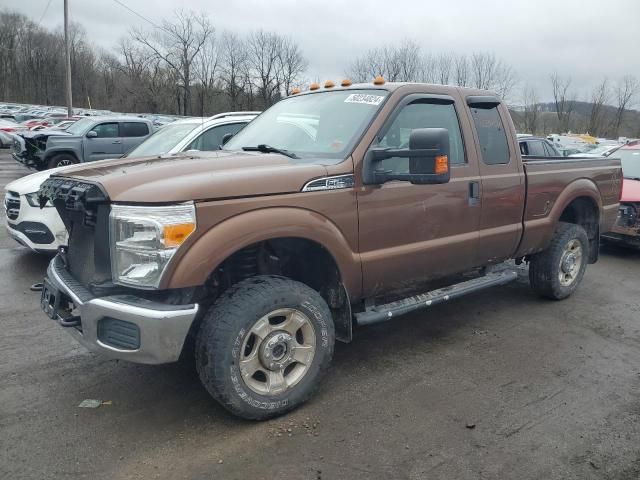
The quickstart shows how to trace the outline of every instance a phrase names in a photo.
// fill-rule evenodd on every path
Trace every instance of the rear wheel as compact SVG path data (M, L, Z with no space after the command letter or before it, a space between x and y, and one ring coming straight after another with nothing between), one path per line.
M303 284L283 277L259 276L241 282L226 292L208 311L196 340L196 366L202 383L212 396L234 414L247 419L261 420L280 415L300 405L312 395L330 363L333 353L335 335L333 322L327 304L317 292Z
M552 240L548 248L541 252L532 256L529 268L529 276L531 287L540 295L549 298L559 300L568 297L576 290L582 279L587 266L589 255L589 243L586 231L579 225L560 222L557 227Z
M76 158L70 154L59 154L54 156L49 160L48 164L48 168L51 169L71 165L78 163Z

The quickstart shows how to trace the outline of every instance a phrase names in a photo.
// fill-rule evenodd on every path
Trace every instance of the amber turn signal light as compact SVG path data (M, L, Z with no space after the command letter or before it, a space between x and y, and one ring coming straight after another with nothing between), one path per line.
M316 90L320 88L320 85L317 83L311 83L309 87L309 90Z
M373 82L374 85L382 85L385 83L385 79L380 75L376 76Z
M195 224L189 223L185 224L170 225L164 226L164 232L163 230L164 238L164 243L165 247L177 247L181 245L186 239L195 229Z
M449 170L449 164L447 155L439 155L435 157L435 174L440 175L447 174Z

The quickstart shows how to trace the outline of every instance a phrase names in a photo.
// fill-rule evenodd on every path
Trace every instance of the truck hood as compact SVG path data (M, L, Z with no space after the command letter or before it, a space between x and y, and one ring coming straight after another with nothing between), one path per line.
M5 190L13 191L21 195L36 192L38 191L42 183L52 175L74 167L67 166L60 167L43 171L26 176L16 180L6 185Z
M200 152L196 155L184 153L163 157L126 158L68 167L63 176L100 184L113 202L138 203L169 203L215 199L299 192L305 183L312 179L328 175L324 166L290 158L277 154L267 154L256 152L218 152Z
M623 187L621 197L621 202L640 202L640 181L626 178L623 181Z
M64 130L50 129L45 128L40 130L30 130L20 133L20 137L21 136L26 139L55 136L64 136L68 137L72 135Z

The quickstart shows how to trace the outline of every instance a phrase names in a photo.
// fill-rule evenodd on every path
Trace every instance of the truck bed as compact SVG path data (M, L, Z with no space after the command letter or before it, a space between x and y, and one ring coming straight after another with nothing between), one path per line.
M600 211L600 232L606 231L615 221L618 211L622 181L620 160L606 157L594 158L584 157L580 158L523 156L522 160L526 177L526 200L523 220L524 232L517 256L524 256L544 249L549 243L554 231L553 226L567 205L566 198L579 196L595 203Z

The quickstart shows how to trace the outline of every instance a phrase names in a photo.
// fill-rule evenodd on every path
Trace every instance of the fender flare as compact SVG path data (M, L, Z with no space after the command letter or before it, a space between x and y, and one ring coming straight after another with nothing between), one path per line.
M579 198L589 198L594 202L598 210L599 220L601 221L603 213L603 207L600 192L597 186L592 180L585 178L579 178L567 185L559 194L545 220L546 225L545 229L545 233L540 240L538 247L536 251L544 250L550 243L553 237L556 227L563 213L570 203Z
M187 246L183 254L176 258L173 266L160 284L160 288L182 288L203 285L211 273L228 257L241 249L258 242L278 238L303 238L315 242L327 250L334 260L339 269L341 280L351 298L358 298L361 292L362 276L359 256L351 247L338 227L326 217L314 211L300 208L286 207L270 207L251 211L231 217L213 226Z
M567 185L557 198L550 212L550 216L553 220L554 224L558 222L562 214L569 204L578 198L584 197L591 198L597 207L600 219L602 216L603 208L601 196L600 192L597 186L592 180L584 178L580 178Z
M50 160L54 156L60 154L69 154L76 158L79 164L81 162L81 158L74 149L71 149L67 147L62 147L56 148L46 149L43 159L46 161Z

